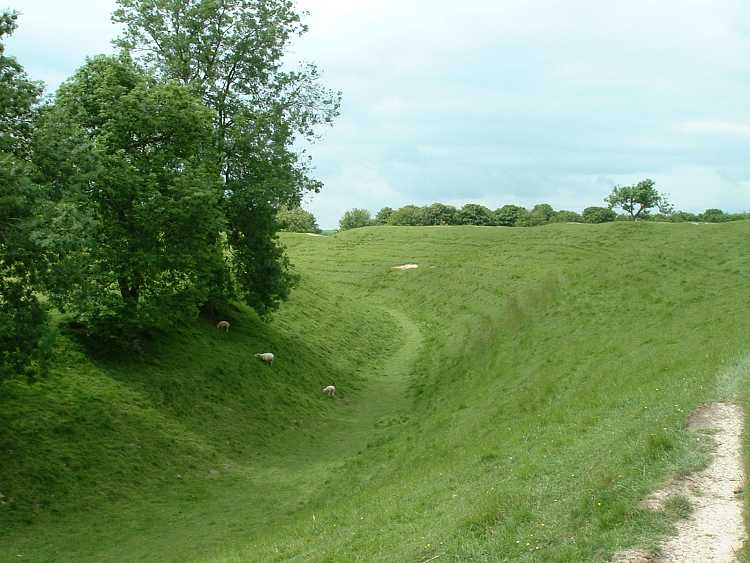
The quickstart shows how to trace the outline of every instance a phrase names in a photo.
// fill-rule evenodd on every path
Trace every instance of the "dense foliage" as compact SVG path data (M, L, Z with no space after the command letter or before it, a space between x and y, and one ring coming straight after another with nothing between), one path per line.
M0 381L20 374L33 378L46 372L51 343L51 334L45 309L38 298L40 268L39 251L32 238L33 211L37 189L28 178L28 166L7 153L0 152Z
M389 207L382 208L376 215L374 220L369 221L369 211L361 209L348 211L342 219L342 230L372 225L428 226L447 225L510 226L535 226L558 222L579 222L582 217L571 211L555 211L550 204L538 204L531 210L515 205L506 205L493 211L484 205L469 203L459 208L441 203L434 203L426 206L407 205L395 210Z
M346 230L363 227L373 224L369 210L356 208L346 212L339 222L340 230Z
M160 83L139 69L129 59L101 56L91 59L59 89L54 103L45 113L36 132L35 156L43 181L51 187L52 200L40 240L46 252L54 256L55 267L48 277L48 290L53 303L85 324L115 323L124 329L162 325L194 315L210 295L214 272L221 269L224 261L220 235L225 223L218 204L221 180L212 141L212 112L187 88L175 83Z
M34 294L41 281L52 303L88 328L109 336L125 337L142 328L161 326L196 314L197 309L240 297L262 315L277 308L298 280L277 240L278 210L296 208L304 191L319 191L321 184L309 176L310 159L292 146L298 139L315 140L317 125L330 124L338 112L340 95L322 87L314 64L290 72L281 65L291 39L307 30L293 4L285 0L121 1L113 19L124 26L118 57L93 57L61 87L52 102L40 112L35 105L42 88L28 79L20 65L0 48L0 155L3 177L0 212L6 219L0 227L3 335L9 335L2 356L9 358L12 335L30 333L17 323L38 324L44 313ZM6 13L0 19L0 38L15 29L16 14ZM297 227L317 231L314 219L296 214ZM11 353L28 358L35 344L30 341Z
M414 205L408 205L395 210L390 210L390 213L386 213L390 208L381 209L375 217L382 217L387 215L387 218L383 224L407 226L421 225L427 223L427 215L425 212L426 208L421 208Z
M616 186L605 200L608 204L610 208L620 208L629 215L632 219L636 220L647 216L652 208L658 208L660 213L664 215L669 215L672 211L672 205L668 202L666 194L661 193L656 190L654 181L650 179L646 179L634 185L628 186Z
M528 210L520 206L509 204L500 208L495 211L495 220L497 225L504 226L523 226L527 224L528 216Z
M278 211L278 221L281 230L289 232L312 233L317 234L321 232L314 215L310 212L299 207L290 208L284 207Z
M576 222L581 222L582 220L581 215L573 211L564 210L560 210L555 213L551 218L551 222L557 223Z
M552 220L557 214L551 205L545 203L535 205L529 213L528 220L529 226L536 226L546 224L552 222Z
M592 206L584 209L581 216L583 222L588 223L602 223L614 221L616 218L616 213L611 209L606 207Z
M605 201L610 203L626 196L630 198L623 209L630 212L618 215L613 208L622 205L586 207L580 214L569 210L555 210L550 204L542 203L528 209L518 205L508 204L493 211L483 205L468 203L461 208L437 203L425 206L407 205L397 209L385 207L380 210L372 221L364 219L370 213L363 209L348 211L342 219L343 223L342 230L372 225L421 226L448 225L467 225L521 227L538 226L555 223L603 223L619 220L633 219L669 222L723 222L750 218L749 213L726 213L719 209L710 209L698 214L673 210L665 195L653 191L653 182L647 180L632 187L615 187L616 199L611 194ZM652 214L650 204L659 208L659 213Z
M491 225L495 222L492 213L489 208L478 204L468 203L461 208L457 214L457 218L460 224L469 225Z
M28 161L29 144L36 103L41 90L39 85L29 80L23 68L14 58L5 55L4 39L16 28L16 13L1 13L0 18L0 380L22 375L32 378L45 372L51 340L46 311L38 299L39 275L43 268L42 257L32 235L35 208L40 197L39 188L31 180L32 169Z
M315 140L317 126L331 123L338 113L340 94L322 87L316 66L310 64L293 71L286 70L283 61L291 40L307 31L292 1L286 0L119 0L113 20L123 25L124 32L117 42L124 52L130 53L163 80L174 80L198 92L204 103L214 111L214 141L224 182L221 192L234 276L241 297L261 314L275 310L297 280L275 236L280 224L275 217L281 207L296 207L306 191L318 192L322 183L311 178L309 158L293 149L297 139Z
M34 105L41 93L41 85L30 80L23 68L14 57L10 57L5 54L5 39L17 28L17 14L13 12L1 12L0 17L0 151L18 156L26 156L28 151L28 144L32 127L34 112Z
M384 225L388 223L391 216L393 215L394 211L391 207L382 207L377 213L374 220L374 223L380 225Z
M311 162L297 141L315 141L319 125L330 125L338 113L340 94L322 87L314 64L290 71L285 59L291 40L307 31L293 2L284 0L121 0L112 19L123 25L118 55L91 57L46 104L39 104L42 86L30 80L19 63L5 54L4 38L16 28L16 13L0 13L0 378L44 371L50 343L46 309L38 299L42 295L80 329L120 343L140 343L136 335L194 317L200 309L215 311L217 306L238 297L262 316L276 309L299 280L276 237L280 227L317 232L316 220L297 208L304 192L320 190L322 184L310 176Z

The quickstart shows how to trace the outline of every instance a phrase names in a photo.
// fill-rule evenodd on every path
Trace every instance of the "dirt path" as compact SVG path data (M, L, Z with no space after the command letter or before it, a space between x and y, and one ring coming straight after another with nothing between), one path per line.
M708 467L691 478L685 494L695 509L689 518L677 524L678 535L663 544L661 557L657 561L674 562L732 562L737 560L736 556L745 541L745 532L742 515L742 501L738 494L744 482L741 439L743 424L743 414L740 406L724 403L716 403L701 409L692 415L689 424L690 429L696 431L711 431L716 444L716 450Z
M614 558L614 563L676 562L683 563L732 563L739 560L737 556L746 538L742 514L742 498L739 494L744 484L741 437L743 429L743 412L739 406L727 403L715 403L698 409L689 419L689 430L696 432L703 432L715 442L715 448L711 462L703 471L672 482L645 501L647 507L658 510L668 498L674 495L681 495L689 499L693 509L690 517L677 523L677 535L663 542L660 547L660 554L655 557L637 550L622 553Z

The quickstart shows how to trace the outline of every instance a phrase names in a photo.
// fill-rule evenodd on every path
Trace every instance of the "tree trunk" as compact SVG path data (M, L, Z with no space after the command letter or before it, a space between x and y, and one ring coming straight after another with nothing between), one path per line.
M118 278L118 283L122 299L128 308L136 308L139 300L140 285L137 283L130 284L126 278Z

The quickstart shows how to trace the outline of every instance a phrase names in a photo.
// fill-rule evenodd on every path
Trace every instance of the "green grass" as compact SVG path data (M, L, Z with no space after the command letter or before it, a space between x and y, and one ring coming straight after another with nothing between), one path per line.
M750 248L750 222L719 225L661 224L555 225L534 229L463 227L381 227L352 230L326 237L287 234L284 239L304 283L268 326L245 311L237 312L228 336L201 322L160 339L142 358L92 358L68 338L61 342L55 374L41 385L9 384L0 389L0 493L14 500L0 506L0 561L421 561L440 555L439 561L605 561L618 548L654 544L690 508L678 503L662 515L639 509L638 502L671 474L697 467L705 457L696 437L685 430L686 415L702 402L728 397L747 403ZM262 366L251 354L269 349L279 356L273 367ZM330 402L319 391L333 380L341 396ZM418 262L418 270L397 271L390 266Z

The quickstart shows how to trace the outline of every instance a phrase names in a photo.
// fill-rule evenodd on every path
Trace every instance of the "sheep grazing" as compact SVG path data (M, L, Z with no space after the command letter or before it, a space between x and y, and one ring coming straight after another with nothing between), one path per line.
M274 354L272 353L256 353L255 356L264 362L270 364L272 364L274 360Z
M227 333L230 327L230 323L226 320L222 320L217 323L216 328L220 329L224 328Z
M335 396L336 388L334 385L330 385L324 388L323 389L323 393L329 396L329 397L333 397Z

